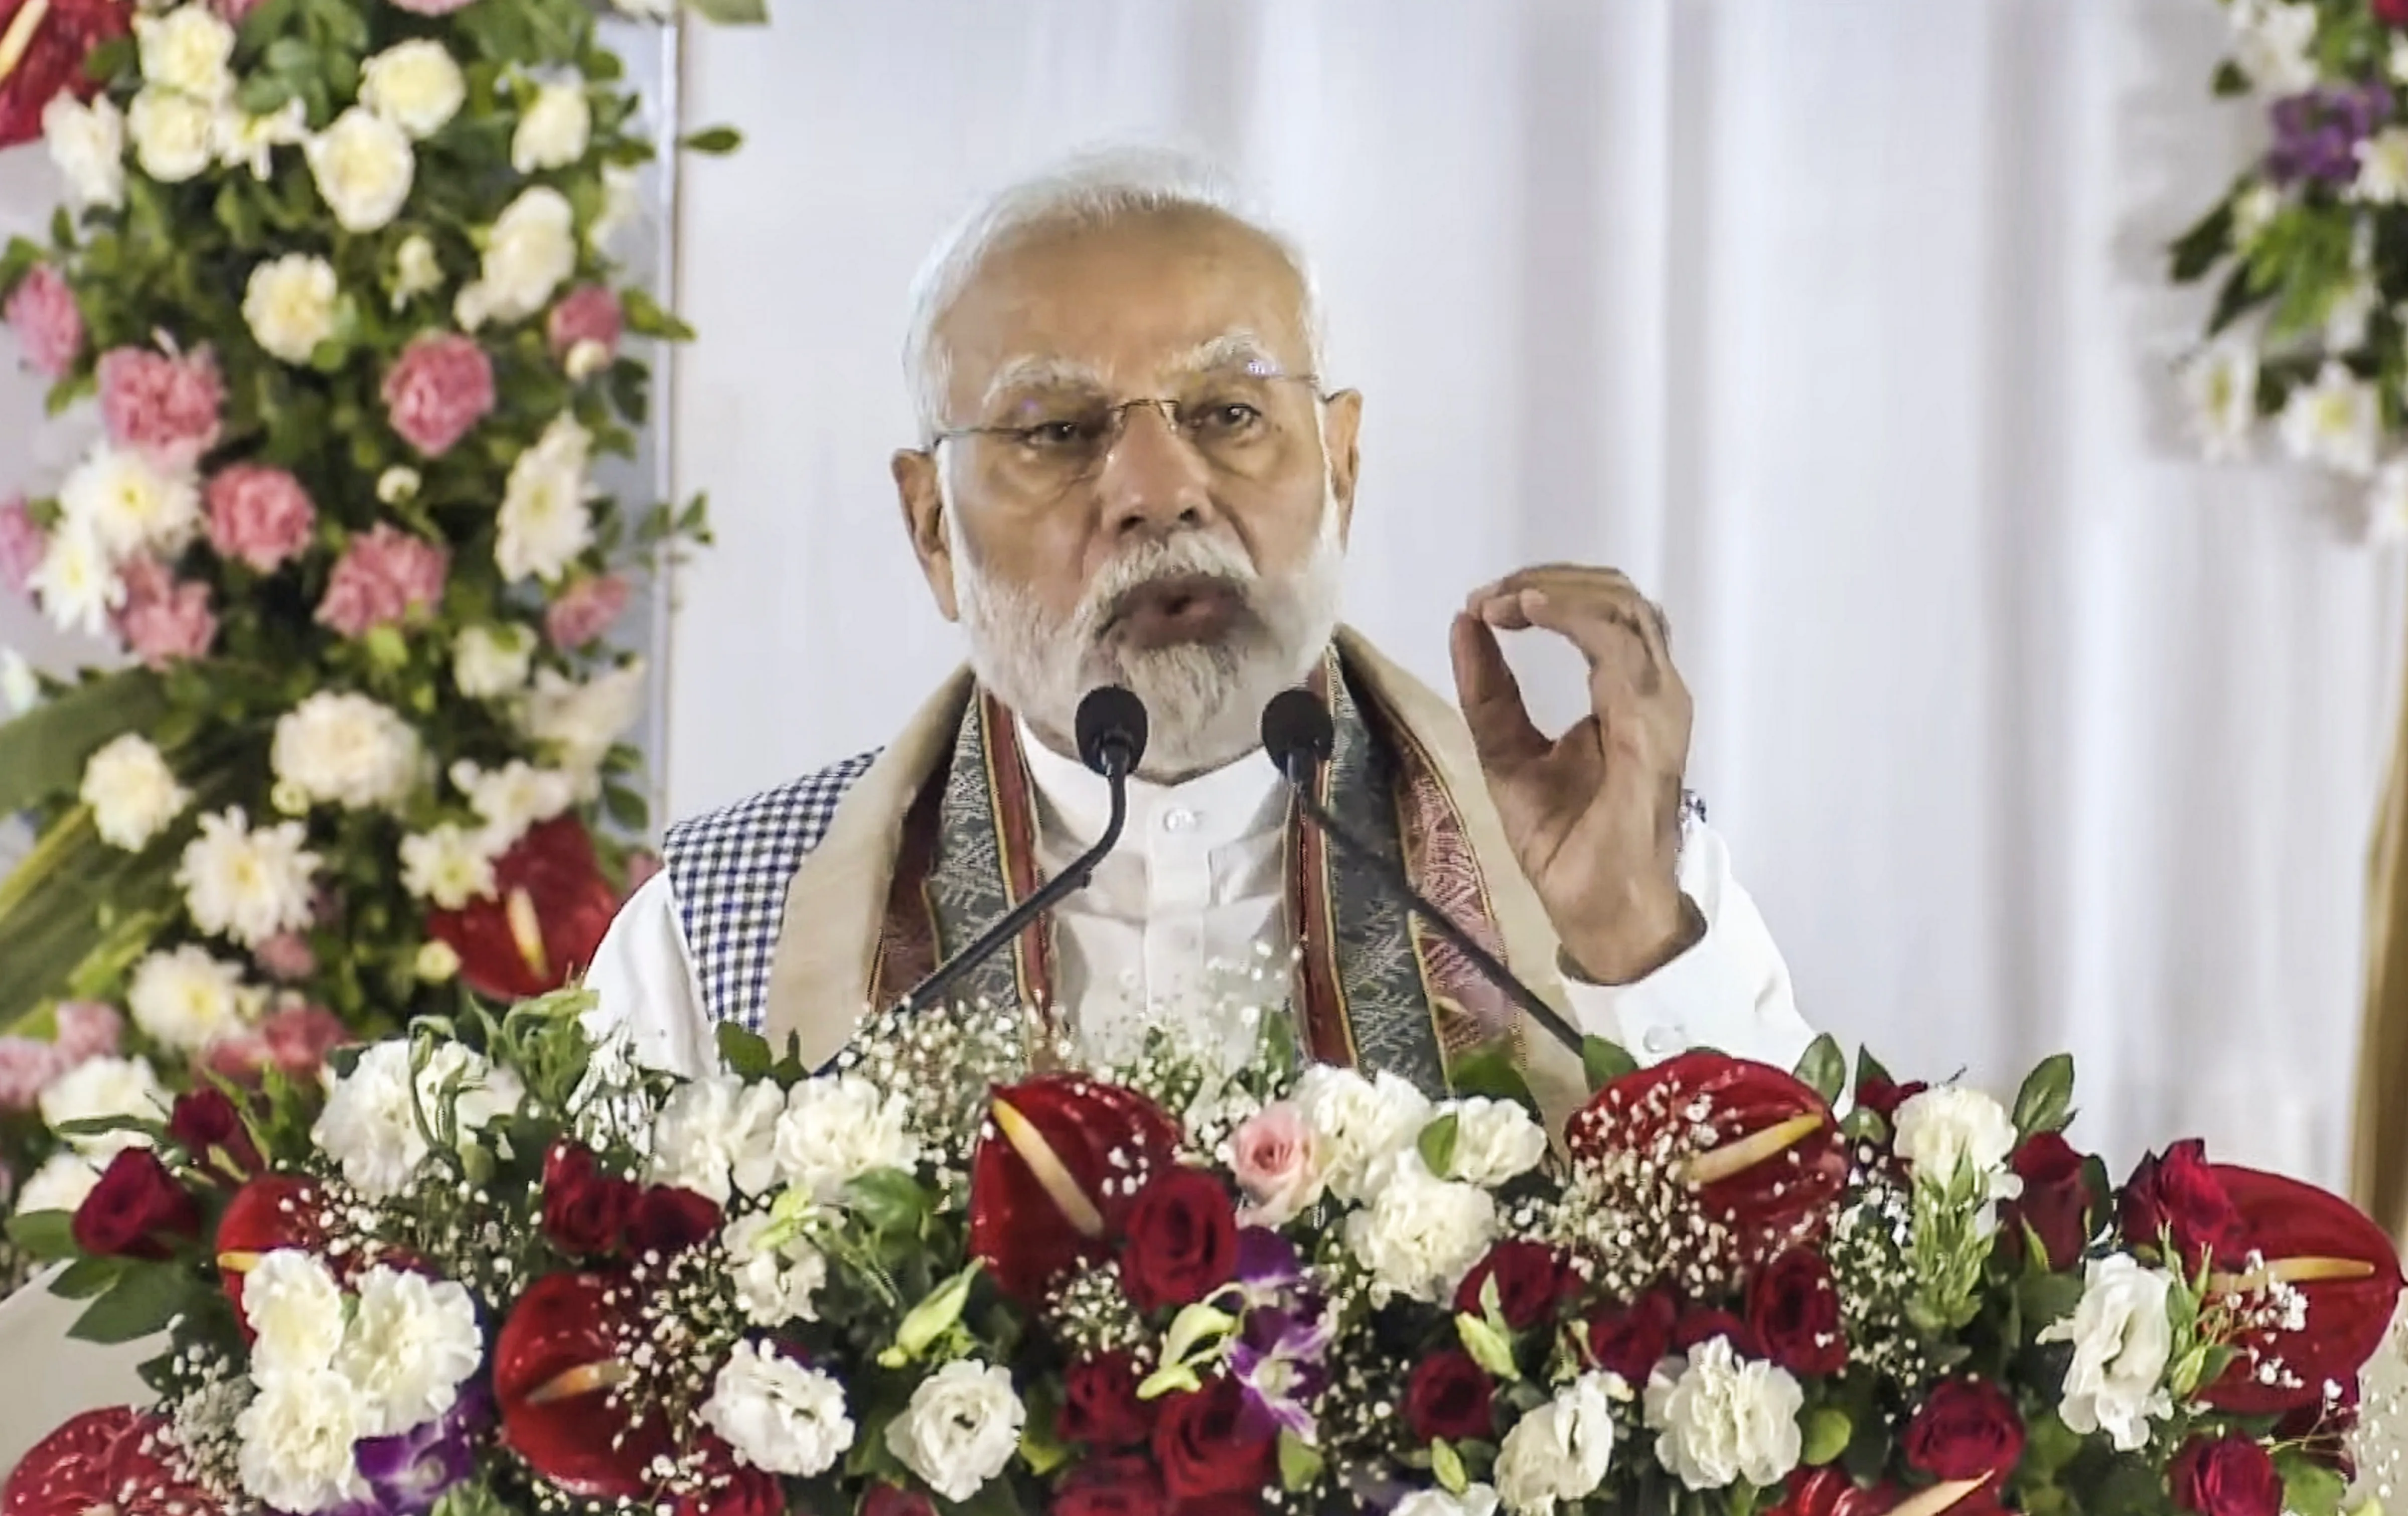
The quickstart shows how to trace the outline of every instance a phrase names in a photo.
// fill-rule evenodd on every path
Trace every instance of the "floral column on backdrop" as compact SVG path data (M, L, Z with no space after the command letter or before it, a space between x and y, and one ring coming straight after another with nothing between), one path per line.
M63 682L0 668L19 716L0 728L0 812L31 811L40 840L0 894L0 1211L72 1206L131 1133L91 1133L77 1123L133 1114L164 1119L168 1091L197 1077L271 1082L312 1072L332 1045L483 995L508 1000L555 987L586 960L641 859L602 827L645 827L636 752L621 739L641 709L644 670L607 643L638 574L704 532L703 512L605 498L592 482L597 457L632 452L647 406L647 370L622 340L687 335L640 290L622 285L609 250L652 149L593 14L576 0L221 0L167 7L25 0L0 15L0 133L39 132L65 183L49 247L18 240L0 262L0 295L22 360L53 380L52 411L96 396L104 435L44 498L0 501L0 588L31 595L50 621L122 642L124 666ZM685 145L724 152L734 137L716 131Z

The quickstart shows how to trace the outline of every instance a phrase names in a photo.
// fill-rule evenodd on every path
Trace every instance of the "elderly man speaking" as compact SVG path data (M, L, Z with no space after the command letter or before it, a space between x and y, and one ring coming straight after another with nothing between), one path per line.
M920 278L906 354L922 434L891 463L906 534L939 611L966 630L969 658L886 747L671 830L663 871L626 904L592 968L603 1019L627 1027L646 1062L692 1073L712 1062L712 1022L742 1021L821 1061L840 1050L867 1005L887 1003L1083 851L1102 831L1107 783L1074 758L1073 712L1089 690L1116 682L1143 700L1153 732L1130 791L1129 828L1082 891L955 989L960 997L1059 1009L1088 1046L1113 1048L1163 1018L1202 1015L1226 973L1270 961L1312 1056L1396 1072L1434 1091L1464 1051L1509 1036L1544 1099L1576 1075L1497 988L1402 909L1397 891L1326 853L1259 744L1265 703L1298 685L1326 700L1337 729L1325 801L1581 1027L1651 1061L1699 1045L1788 1066L1810 1042L1776 946L1682 788L1692 712L1657 611L1618 572L1573 565L1530 568L1471 590L1452 618L1458 713L1338 623L1342 558L1357 498L1362 396L1324 383L1313 283L1295 248L1240 211L1212 178L1179 158L1140 152L1088 158L995 196L938 247ZM1590 714L1557 738L1533 726L1497 635L1534 628L1570 640L1587 659Z

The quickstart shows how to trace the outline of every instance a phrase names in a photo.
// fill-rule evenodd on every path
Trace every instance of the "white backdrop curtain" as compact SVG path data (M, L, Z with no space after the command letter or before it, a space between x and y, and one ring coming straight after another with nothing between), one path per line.
M691 36L685 117L742 127L744 153L691 168L680 209L683 309L704 336L679 362L675 473L712 492L722 544L684 573L670 650L667 794L683 814L879 743L957 655L909 558L884 468L910 423L896 360L908 279L926 244L974 191L1097 139L1177 138L1222 157L1301 235L1319 263L1335 336L1331 378L1367 391L1366 469L1350 578L1351 616L1410 663L1442 682L1447 614L1470 585L1519 563L1561 558L1618 563L1668 602L1699 715L1693 772L1790 959L1809 1018L1915 1073L2002 1078L2059 1046L2081 1060L2085 1135L2117 1158L2190 1131L2225 1155L2341 1182L2359 977L2361 862L2397 681L2396 561L2354 546L2309 480L2287 468L2217 471L2187 460L2164 374L2200 307L2159 287L2157 246L2239 166L2258 123L2204 99L2223 25L2211 0L779 0L770 29ZM1534 680L1557 715L1578 694L1570 661L1533 651Z

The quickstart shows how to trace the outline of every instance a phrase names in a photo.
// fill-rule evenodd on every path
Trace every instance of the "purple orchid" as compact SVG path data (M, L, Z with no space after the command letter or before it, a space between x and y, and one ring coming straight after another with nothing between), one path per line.
M381 1516L427 1516L441 1496L471 1475L480 1440L492 1417L492 1400L480 1382L464 1384L455 1404L443 1416L400 1435L363 1440L354 1449L355 1465L371 1488L374 1510Z
M1327 1388L1330 1375L1323 1363L1336 1333L1335 1315L1318 1307L1307 1316L1276 1307L1250 1311L1238 1340L1229 1346L1227 1370L1244 1390L1249 1406L1310 1444L1316 1438L1316 1423L1311 1407Z
M2357 148L2392 113L2394 101L2389 90L2378 82L2359 88L2327 88L2284 97L2270 108L2276 141L2267 159L2268 172L2276 182L2288 183L2308 180L2332 186L2354 181L2358 172Z

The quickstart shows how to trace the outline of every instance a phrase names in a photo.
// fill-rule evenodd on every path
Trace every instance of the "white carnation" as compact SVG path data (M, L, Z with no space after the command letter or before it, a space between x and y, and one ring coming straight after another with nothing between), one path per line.
M119 108L106 94L86 104L77 101L71 92L61 91L43 108L42 123L48 152L67 185L70 201L77 209L122 208L124 195L125 123Z
M516 1108L524 1091L516 1076L453 1042L436 1047L413 1078L411 1044L387 1040L366 1049L349 1077L337 1080L311 1133L314 1141L341 1165L345 1179L369 1200L383 1200L407 1189L430 1151L417 1114L423 1106L431 1124L437 1121L448 1092L456 1091L455 1116L464 1141Z
M535 445L523 451L509 469L498 518L494 558L505 578L513 584L533 577L552 583L595 541L589 502L595 491L588 477L591 438L569 414L556 417Z
M1521 1419L1508 1432L1500 1447L1497 1465L1497 1493L1506 1508L1521 1516L1550 1516L1559 1502L1584 1500L1601 1485L1610 1468L1615 1437L1611 1407L1622 1381L1612 1374L1592 1370Z
M774 1152L776 1177L824 1203L833 1203L848 1183L876 1169L913 1169L920 1160L919 1143L910 1131L910 1102L902 1092L884 1091L854 1075L808 1079L793 1087L776 1128ZM739 1170L736 1176L738 1186L756 1193L769 1184L769 1176Z
M126 120L136 161L144 173L164 183L179 183L196 177L214 161L219 106L181 92L151 86L141 89L133 101Z
M1803 1402L1802 1389L1787 1370L1760 1360L1741 1360L1725 1336L1702 1342L1685 1358L1670 1357L1658 1366L1646 1388L1645 1424L1657 1432L1656 1451L1660 1464L1692 1491L1723 1489L1742 1478L1762 1490L1777 1485L1798 1465L1803 1447L1797 1417Z
M816 1293L827 1282L826 1258L805 1237L800 1227L767 1213L740 1217L724 1227L722 1241L729 1259L737 1298L748 1320L757 1326L775 1328L796 1320L817 1320Z
M2190 430L2206 462L2235 462L2248 457L2257 419L2258 364L2256 346L2244 338L2229 336L2209 345L2190 359L2182 368L2181 384L2187 405Z
M306 366L316 347L336 333L339 290L335 269L325 259L311 254L288 253L255 267L248 279L242 310L247 325L263 349L284 363Z
M1411 1083L1385 1070L1369 1079L1353 1070L1316 1064L1299 1081L1294 1099L1313 1132L1330 1191L1341 1199L1358 1206L1371 1197L1368 1185L1374 1171L1394 1154L1412 1147L1432 1116L1431 1104Z
M318 856L307 850L306 828L295 820L252 830L238 808L202 816L199 834L184 848L175 877L194 923L204 932L226 936L252 948L278 933L306 928L311 921Z
M355 233L374 232L390 224L408 199L414 177L414 157L408 138L399 126L367 109L353 107L304 144L306 158L322 196L343 229Z
M561 766L576 776L580 793L588 799L595 787L595 775L611 747L640 715L645 699L646 665L638 658L578 684L549 669L540 671L519 714L519 725L530 739L552 746Z
M458 65L440 43L429 38L416 38L397 44L366 60L361 68L360 103L412 138L423 139L442 129L456 114L466 100L466 80ZM424 238L415 238L419 246L425 246Z
M653 1124L649 1182L690 1189L723 1206L731 1198L735 1174L771 1172L776 1124L784 1105L784 1093L770 1082L748 1084L731 1075L716 1075L682 1085L666 1100Z
M302 1249L281 1248L262 1254L243 1278L242 1313L255 1336L251 1356L254 1372L265 1375L299 1373L328 1368L344 1343L347 1312L342 1291L325 1263Z
M2291 457L2317 463L2358 478L2374 472L2380 438L2381 410L2377 389L2341 364L2328 362L2314 382L2293 390L2279 421L2280 433Z
M460 694L474 699L489 699L513 694L526 683L537 641L530 628L514 625L474 625L462 631L453 647L453 678Z
M548 304L554 290L573 273L578 251L572 208L562 193L546 185L525 189L497 218L486 238L478 282L463 290L455 307L455 317L470 331L491 320L518 321L537 313Z
M916 1388L905 1411L887 1425L888 1449L941 1497L957 1503L968 1499L989 1480L1001 1473L1018 1448L1026 1411L1013 1390L1009 1369L968 1359L947 1363Z
M1476 1185L1440 1179L1430 1174L1418 1153L1409 1148L1372 1170L1365 1188L1376 1197L1369 1206L1346 1216L1344 1236L1348 1249L1369 1272L1375 1303L1398 1294L1434 1303L1450 1301L1464 1278L1487 1251L1498 1234L1495 1198Z
M1440 1488L1420 1489L1407 1495L1395 1509L1393 1516L1494 1516L1499 1506L1499 1493L1488 1484L1472 1482L1458 1495Z
M157 748L137 733L126 733L108 743L86 761L79 795L92 810L94 828L106 843L127 851L140 851L190 803L193 795L180 786Z
M751 1465L772 1473L809 1478L827 1472L853 1445L856 1428L847 1413L843 1388L832 1376L779 1355L772 1347L739 1340L716 1376L712 1393L702 1409L702 1420Z
M2314 54L2318 17L2314 3L2286 3L2282 0L2237 0L2230 12L2234 62L2258 90L2270 94L2291 94L2313 89L2319 75Z
M357 1283L357 1305L334 1365L363 1393L366 1436L395 1436L443 1416L456 1402L459 1385L475 1372L483 1357L484 1342L473 1299L460 1284L380 1266L367 1269Z
M89 530L70 524L51 534L43 556L27 584L29 590L37 598L46 617L59 629L97 637L108 633L111 613L123 604L125 590L108 556Z
M572 76L566 79L542 84L523 113L511 139L511 156L514 168L523 175L569 166L584 156L591 137L592 116L582 79Z
M202 515L199 484L191 469L165 468L140 449L113 447L105 441L96 444L61 484L58 502L69 533L79 529L114 560L147 551L169 556L182 550L197 532Z
M2000 1102L1981 1091L1951 1085L1924 1090L1905 1101L1896 1111L1894 1149L1918 1181L1945 1189L1961 1171L1974 1178L1978 1191L1988 1201L2014 1199L2021 1193L2022 1180L2008 1166L2018 1137L2011 1118Z
M473 831L445 822L428 831L405 837L400 845L404 887L414 898L428 901L442 910L459 910L474 900L491 897L495 893L494 853L483 830Z
M1536 1167L1549 1149L1545 1130L1517 1103L1476 1096L1449 1103L1440 1113L1453 1112L1457 1121L1450 1177L1491 1190L1500 1186Z
M483 821L490 845L497 851L506 850L532 827L563 814L575 803L577 784L570 776L558 771L536 767L517 758L498 770L488 771L466 759L454 764L449 777Z
M258 1393L237 1416L237 1474L244 1490L274 1510L305 1516L366 1496L367 1487L354 1468L352 1445L365 1434L361 1394L339 1374L323 1368L285 1374L254 1375Z
M390 804L406 797L418 781L422 755L418 733L401 715L370 699L354 693L321 690L278 720L271 745L271 765L278 782L291 785L310 800L359 810Z
M214 151L220 164L227 167L246 167L261 181L269 179L274 171L274 149L302 145L308 137L305 102L295 97L265 115L252 115L233 108L222 109L215 119Z
M53 1133L74 1121L113 1118L131 1118L164 1123L169 1113L169 1096L147 1060L103 1057L87 1060L52 1081L38 1096L37 1106L45 1123ZM96 1161L104 1161L127 1148L151 1146L149 1136L134 1130L70 1135L64 1139L71 1148Z
M2148 1443L2150 1419L2169 1417L2173 1409L2164 1380L2172 1341L2167 1304L2172 1278L2163 1270L2146 1267L2128 1255L2120 1253L2091 1261L2086 1265L2085 1291L2073 1313L2042 1330L2037 1341L2071 1343L2074 1352L2062 1384L2059 1413L2068 1427L2084 1437L2106 1430L2118 1451L2135 1451Z
M234 29L207 5L193 2L160 14L136 13L133 19L141 75L147 83L177 91L213 104L232 94L234 82L229 65L236 40Z
M240 966L216 958L197 946L186 945L171 950L151 953L136 965L127 992L128 1008L136 1026L150 1038L177 1052L198 1052L245 1029L263 997L243 983Z
M16 1197L15 1209L21 1213L54 1211L72 1212L79 1208L101 1177L101 1169L93 1160L71 1149L56 1152L27 1180Z

